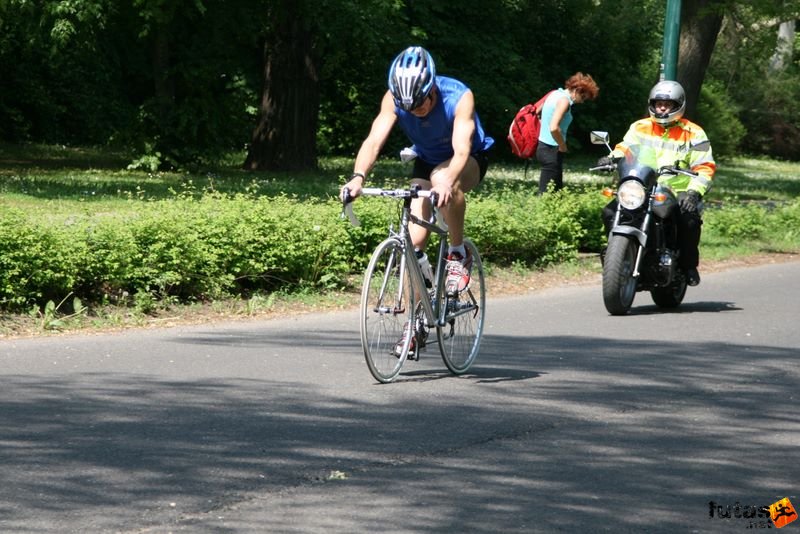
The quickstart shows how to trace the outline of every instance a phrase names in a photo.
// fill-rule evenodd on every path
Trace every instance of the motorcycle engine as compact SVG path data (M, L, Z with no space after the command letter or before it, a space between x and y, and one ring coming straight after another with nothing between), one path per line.
M664 249L659 257L657 269L657 275L655 278L659 286L666 286L670 284L674 278L677 266L676 259L671 251L667 249Z

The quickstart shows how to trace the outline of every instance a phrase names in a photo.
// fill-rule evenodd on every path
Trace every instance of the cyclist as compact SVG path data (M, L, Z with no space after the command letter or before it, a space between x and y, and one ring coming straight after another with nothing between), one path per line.
M451 294L464 290L469 284L472 259L463 245L464 223L466 208L465 194L477 186L485 175L488 165L487 152L495 141L485 134L475 109L473 93L465 84L453 78L437 75L433 58L428 51L419 46L410 46L396 56L391 65L388 76L388 91L384 94L379 112L357 154L353 173L343 189L347 188L353 197L359 196L365 180L395 124L399 122L402 129L413 144L411 148L416 155L410 182L426 190L432 190L438 194L438 206L449 228L450 246L448 253L446 290ZM418 225L411 225L410 232L415 249L420 258L430 233ZM412 213L425 220L430 220L430 204L425 199L415 199L412 203Z

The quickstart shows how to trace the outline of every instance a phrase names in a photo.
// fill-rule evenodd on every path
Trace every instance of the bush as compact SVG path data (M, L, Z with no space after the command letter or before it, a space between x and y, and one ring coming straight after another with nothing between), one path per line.
M483 256L490 261L502 264L517 262L540 266L573 258L576 254L580 243L586 233L580 222L578 205L573 195L565 191L540 196L528 191L512 191L506 190L490 197L479 197L469 202L466 231L476 243Z
M43 306L49 301L60 302L71 293L85 303L131 303L144 312L154 308L159 302L208 300L235 296L248 297L258 292L341 285L348 275L362 272L374 248L387 236L387 224L396 221L399 203L380 199L359 200L353 205L362 226L354 227L339 217L341 206L338 200L302 200L284 195L273 198L213 193L197 198L187 195L159 201L133 202L124 214L104 213L59 219L7 208L0 215L0 309L26 312L32 305ZM595 191L565 190L540 196L527 190L500 187L491 193L469 197L466 233L476 242L486 262L497 265L525 264L538 267L573 259L579 250L597 251L606 243L599 212L607 200ZM770 210L763 206L733 204L706 211L704 241L725 242L762 239L763 228L783 228L787 248L797 242L800 225L800 201Z
M778 234L773 237L778 241L783 241L789 244L796 243L800 238L800 199L799 199L790 204L779 207L769 215L770 221L769 227Z
M301 201L284 195L273 198L209 194L202 197L180 196L171 199L134 204L122 215L104 213L71 218L67 222L9 210L0 219L0 269L0 307L22 310L49 300L59 301L72 292L86 302L133 302L146 311L159 301L194 301L309 286L329 286L340 283L346 274L362 271L376 245L386 237L388 224L394 221L400 206L394 201L360 201L354 206L362 224L358 229L341 220L339 200ZM467 232L477 242L487 261L509 264L519 260L535 266L571 259L587 234L580 223L589 204L566 192L540 196L525 192L504 192L493 198L471 198Z
M800 113L796 104L800 97L800 85L797 81L797 75L791 71L781 74L774 74L762 80L755 87L750 87L746 96L742 101L750 103L751 108L740 115L748 131L745 148L752 153L794 161L798 160L800 152Z
M759 205L739 205L729 204L717 209L706 210L704 217L704 231L721 238L732 241L745 240L753 240L761 238L766 213L766 209Z
M711 142L715 157L732 157L738 153L738 149L747 132L744 126L737 116L739 110L720 84L710 82L702 85L700 98L697 109L697 123L702 126Z
M74 241L63 226L42 226L34 220L29 220L27 214L20 210L4 208L0 213L0 307L11 310L20 311L29 307L33 303L59 299L68 294L77 282L80 268L79 263L83 250L83 245Z
M45 219L15 210L6 210L0 217L0 308L22 310L49 300L59 301L71 292L90 302L106 301L121 302L128 296L142 302L172 299L191 301L246 294L250 291L323 284L341 277L352 269L353 262L347 229L338 216L338 203L303 202L283 197L272 199L211 195L198 199L183 198L138 204L124 216L103 214L65 221Z

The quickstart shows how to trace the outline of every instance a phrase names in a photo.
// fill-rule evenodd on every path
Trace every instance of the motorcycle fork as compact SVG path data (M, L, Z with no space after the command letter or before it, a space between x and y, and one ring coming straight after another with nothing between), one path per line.
M652 215L652 205L653 201L652 192L648 197L648 205L641 225L639 228L640 233L644 236L641 240L633 236L629 236L636 240L639 246L637 250L637 255L634 264L631 276L634 278L640 278L640 267L647 242L648 236L647 231ZM615 216L612 225L612 229L618 226L621 216L622 208L621 204L618 204Z
M668 248L665 225L664 220L656 219L653 224L653 229L654 249L657 258L661 258L662 254L666 252Z
M648 202L648 207L643 220L640 230L644 236L643 242L640 242L633 270L632 277L636 278L640 278L640 268L645 249L647 243L648 235L647 231L652 215L652 195L651 195Z

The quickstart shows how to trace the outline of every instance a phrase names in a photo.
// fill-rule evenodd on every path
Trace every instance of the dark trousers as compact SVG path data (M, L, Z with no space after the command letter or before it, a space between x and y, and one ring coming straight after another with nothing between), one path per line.
M678 231L678 241L680 250L679 267L683 269L696 268L699 263L699 243L701 235L702 220L698 212L685 212L680 209L675 211ZM610 231L617 209L617 201L615 198L603 208L602 216L607 236ZM680 198L686 193L679 193L678 197Z
M541 171L539 183L539 194L546 192L548 184L552 181L555 185L554 190L559 190L563 188L563 161L564 153L558 151L558 147L539 142L536 151L536 157L541 166Z

